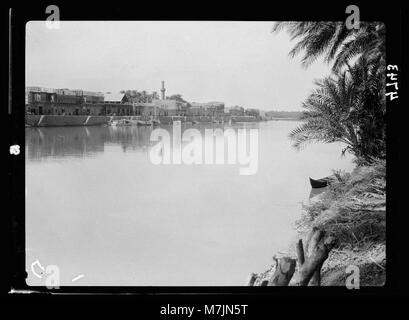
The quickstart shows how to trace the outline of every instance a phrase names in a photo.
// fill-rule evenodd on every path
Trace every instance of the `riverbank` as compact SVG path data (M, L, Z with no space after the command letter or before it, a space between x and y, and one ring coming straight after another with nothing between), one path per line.
M176 116L155 116L157 117L149 116L107 116L85 115L39 115L27 114L25 117L25 121L26 127L48 127L71 126L88 126L103 125L113 120L120 120L124 119L131 120L140 120L147 121L154 118L162 124L171 124L175 121L180 121L183 123L234 123L260 122L265 120L252 116Z
M321 286L344 286L348 275L346 271L348 266L353 265L359 268L360 278L360 286L379 286L384 285L386 277L386 161L377 161L370 165L357 167L352 173L336 173L337 181L333 183L315 199L308 204L304 206L301 218L296 223L297 230L301 239L305 241L308 234L315 228L322 230L328 235L335 237L337 244L330 252L321 269ZM256 275L255 285L260 285L271 278L275 270L275 263L269 269ZM295 242L286 253L280 255L296 259Z
M300 118L296 117L281 118L279 117L273 117L268 119L270 121L300 121Z

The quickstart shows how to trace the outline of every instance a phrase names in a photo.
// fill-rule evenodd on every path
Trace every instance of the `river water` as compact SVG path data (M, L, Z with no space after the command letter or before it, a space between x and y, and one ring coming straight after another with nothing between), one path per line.
M293 148L287 134L300 123L293 121L272 121L267 122L218 127L238 129L258 129L258 170L253 175L240 175L241 164L188 164L154 165L149 152L156 142L150 141L152 127L78 127L26 128L26 262L29 285L45 285L46 274L40 272L48 266L58 266L61 285L131 286L230 286L243 285L250 272L263 272L271 263L274 252L288 249L295 236L294 223L300 215L303 203L307 203L311 191L308 176L319 178L331 174L333 169L352 170L353 166L350 156L341 157L342 146L338 144L314 144L299 152ZM196 125L201 133L212 126ZM172 126L162 127L172 134ZM182 125L182 132L188 128Z

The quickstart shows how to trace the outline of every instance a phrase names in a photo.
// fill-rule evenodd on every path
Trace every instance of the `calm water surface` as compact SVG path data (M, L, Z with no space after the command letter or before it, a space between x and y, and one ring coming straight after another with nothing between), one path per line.
M249 272L262 272L269 266L273 254L279 250L286 250L295 234L294 221L300 216L302 203L307 201L311 190L308 177L322 177L330 174L332 169L341 169L349 171L353 168L350 157L341 157L341 144L314 144L299 152L293 150L287 134L299 123L292 121L273 121L264 123L246 124L245 128L259 128L259 160L257 173L249 176L239 175L239 165L153 165L149 157L151 127L84 127L26 128L26 235L28 284L33 285L44 285L44 279L37 278L30 270L31 263L38 260L42 266L56 265L60 268L61 285L147 286L170 285L244 285ZM71 282L78 275L85 275L77 281ZM244 128L237 124L232 128ZM205 126L196 126L203 130Z

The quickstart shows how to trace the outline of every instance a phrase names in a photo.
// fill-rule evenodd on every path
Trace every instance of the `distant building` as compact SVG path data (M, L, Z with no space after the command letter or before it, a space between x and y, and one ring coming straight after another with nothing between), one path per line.
M243 116L244 114L244 108L239 106L234 106L229 109L229 114L232 116Z
M152 102L149 104L144 104L140 110L144 110L140 112L143 115L149 112L149 115L162 116L185 116L187 108L187 103L177 100L173 99L167 99L165 94L166 92L165 86L165 82L162 80L162 85L160 90L161 92L161 99L152 99Z
M212 102L202 103L192 102L189 107L187 111L187 114L193 116L211 116L213 117L224 116L225 106L223 102Z
M157 106L153 103L146 103L140 102L136 102L131 105L133 105L133 109L134 115L139 116L154 116L160 113L156 113L157 109Z
M245 110L245 115L254 117L259 118L260 116L260 111L259 109L249 108Z
M123 93L105 93L104 96L104 101L102 105L103 107L100 114L107 115L128 116L133 115L133 111L134 109L133 104L129 102L129 98Z
M39 87L26 87L26 113L42 115L98 115L109 116L113 115L120 116L190 116L225 117L225 106L223 102L212 102L200 103L194 102L190 104L184 101L179 95L175 95L172 99L166 98L166 92L164 80L162 81L161 94L162 99L152 99L152 102L140 102L130 94L122 93L106 93L87 91L80 89L73 89L63 88L55 89Z
M55 93L59 94L57 95L72 96L76 96L76 93L74 91L67 88L63 88L65 89L55 89Z
M26 112L33 114L41 114L39 115L48 114L53 114L55 111L56 98L56 94L54 93L41 92L41 91L29 91L27 94L27 99Z
M96 92L86 91L79 89L74 90L70 91L73 92L78 99L81 100L80 113L80 114L91 115L105 115L104 110L105 106L101 105L104 103L104 94L99 92Z
M158 100L160 99L156 99L152 101L152 102L156 108L157 114L157 115L170 116L182 116L186 115L187 105L186 103L179 101L170 99Z
M104 103L111 103L109 104L115 103L119 104L121 103L125 103L129 102L128 98L127 97L124 93L105 93L104 96Z
M98 92L85 91L80 89L71 90L67 88L59 89L54 89L38 87L26 87L26 113L42 115L134 115L133 106L124 94L105 94Z
M203 105L195 103L191 103L189 109L188 107L188 112L187 112L189 116L207 116L207 110Z
M50 91L55 89L48 89L47 91L47 88L36 86L29 86L25 88L25 105L27 106L29 102L29 96L30 92L37 92L35 93L43 92L49 92L51 93L55 91Z
M100 92L85 91L81 89L76 89L71 91L74 92L76 96L82 96L83 98L84 103L99 103L104 102L104 94Z

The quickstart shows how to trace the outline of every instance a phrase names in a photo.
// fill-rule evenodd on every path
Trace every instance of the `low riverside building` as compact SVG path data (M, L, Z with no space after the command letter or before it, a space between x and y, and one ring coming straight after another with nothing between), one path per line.
M152 102L156 108L157 115L160 116L185 116L187 111L187 103L184 103L176 100L168 99L156 99L152 101Z
M234 106L229 109L229 115L232 116L243 116L245 115L244 108L239 106Z
M234 106L229 109L229 115L232 121L235 122L249 122L260 121L261 119L260 114L260 110L252 108L245 109L242 107L238 106Z
M75 98L69 98L75 95L77 100L79 104L78 108L79 110L70 114L79 115L103 115L103 107L99 105L104 102L104 94L99 92L83 91L85 90L77 89L75 90L64 90L61 96L66 100L72 99L75 100Z
M73 90L77 96L82 96L83 98L83 102L86 103L100 103L104 102L104 94L100 92L96 92L86 91L79 89Z
M146 102L136 102L132 104L133 106L133 114L136 116L145 116L149 117L154 116L159 114L159 112L157 112L157 107L155 103Z
M67 92L58 92L58 90L56 94L55 92L56 100L54 104L54 112L50 114L59 115L78 115L82 114L82 106L83 100L81 96L78 96L74 94L67 94Z
M261 117L260 116L260 111L259 109L249 108L245 110L245 115L247 116L251 116L257 118Z
M134 108L133 104L129 102L128 98L125 94L121 93L95 93L83 91L81 96L82 98L82 102L80 106L79 105L81 111L80 114L84 115L107 116L130 116L134 115Z
M38 87L26 87L26 113L36 115L101 115L102 107L98 107L97 102L103 103L104 97L102 93L78 90L71 90L66 88L62 89L57 89Z
M36 90L34 91L27 91L27 99L26 112L30 114L39 115L78 115L83 114L81 108L83 101L82 96L77 96L71 92L68 93L68 89L56 89L40 88L40 91L36 88L32 88L28 90Z
M173 99L168 99L165 94L166 90L164 81L162 81L162 86L160 90L161 92L161 99L152 99L152 104L147 105L145 104L142 108L141 114L143 115L168 116L185 116L187 108L187 103Z
M99 112L103 115L130 116L133 115L133 104L129 102L128 97L123 93L108 93L104 95L104 103L95 104L100 108Z
M224 114L225 106L223 102L212 102L202 103L192 102L189 107L187 111L187 115L190 116L197 116L216 117L220 117L224 116Z
M112 116L123 116L170 117L173 119L180 117L187 121L187 117L191 119L196 118L211 120L220 120L226 118L225 110L225 106L223 102L214 102L200 103L194 102L190 104L181 99L165 98L165 94L164 81L161 88L162 99L154 99L150 102L148 101L140 102L130 95L125 93L106 93L86 91L81 89L76 89L72 90L67 88L53 89L38 87L26 87L26 113L33 115L58 115L69 116L73 115Z
M39 115L48 114L54 114L57 100L57 96L56 93L43 92L39 91L30 91L27 95L27 99L26 112L32 114L41 114Z
M207 114L207 110L201 105L192 105L192 103L188 110L188 116L206 116Z

